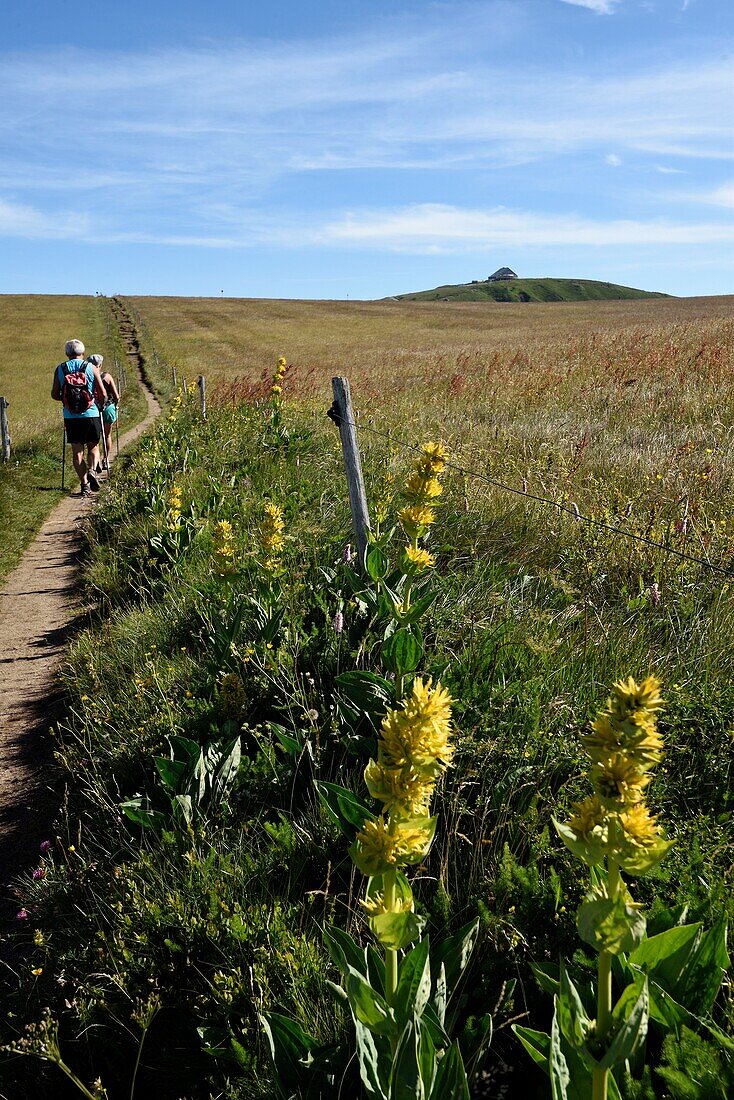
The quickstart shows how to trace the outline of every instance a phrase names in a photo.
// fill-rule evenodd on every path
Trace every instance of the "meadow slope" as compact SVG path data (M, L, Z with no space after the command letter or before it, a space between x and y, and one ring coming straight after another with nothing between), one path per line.
M495 282L487 280L474 280L469 283L454 285L443 285L429 290L395 295L396 300L405 301L526 302L563 302L663 298L667 295L596 280L544 278L518 278Z

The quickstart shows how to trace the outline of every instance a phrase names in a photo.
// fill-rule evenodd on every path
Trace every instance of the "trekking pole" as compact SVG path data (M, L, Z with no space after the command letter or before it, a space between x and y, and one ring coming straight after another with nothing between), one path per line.
M120 446L119 445L119 403L118 401L117 410L117 418L115 422L116 436L116 457L119 457Z
M66 431L65 424L62 428L62 467L61 486L61 490L65 491L65 466L66 444Z
M100 426L103 446L104 458L107 470L109 472L109 458L107 446L107 438L106 436L104 419L102 414L100 411Z

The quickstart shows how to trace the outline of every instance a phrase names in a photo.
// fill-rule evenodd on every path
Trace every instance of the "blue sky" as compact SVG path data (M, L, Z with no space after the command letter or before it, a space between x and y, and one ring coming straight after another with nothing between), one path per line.
M104 292L365 299L481 277L506 264L522 275L597 278L678 294L734 293L734 6L730 0L369 0L262 3L131 0L122 5L36 0L28 5L5 4L0 21L0 292Z

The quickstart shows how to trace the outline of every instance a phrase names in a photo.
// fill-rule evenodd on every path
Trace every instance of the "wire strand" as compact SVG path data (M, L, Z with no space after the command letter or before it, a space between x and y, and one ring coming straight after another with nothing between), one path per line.
M471 470L447 459L446 466L466 476L486 483L494 487L528 500L555 508L560 512L568 514L576 520L666 552L682 560L697 564L714 572L727 577L734 575L734 570L715 565L707 559L686 553L668 545L630 531L622 527L605 522L586 515L564 503L516 488L479 472ZM411 451L421 452L419 446L360 422L355 422L355 428L380 437Z

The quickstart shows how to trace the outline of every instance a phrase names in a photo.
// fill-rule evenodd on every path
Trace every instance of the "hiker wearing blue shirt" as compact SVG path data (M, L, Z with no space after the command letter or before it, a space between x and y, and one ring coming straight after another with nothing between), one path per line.
M102 462L102 469L109 470L109 457L112 452L112 428L118 419L120 395L113 377L108 371L101 369L105 358L100 354L93 354L88 357L88 363L99 368L101 379L107 394L107 399L101 410L102 426L105 436L105 457Z
M73 466L80 480L81 496L85 497L99 490L99 482L95 473L99 458L99 446L101 426L99 408L104 406L107 395L98 367L83 358L85 350L83 342L77 339L71 339L65 345L66 362L59 364L55 369L51 393L52 399L63 403L64 426L66 439L71 446ZM86 463L84 455L85 447L87 451Z

